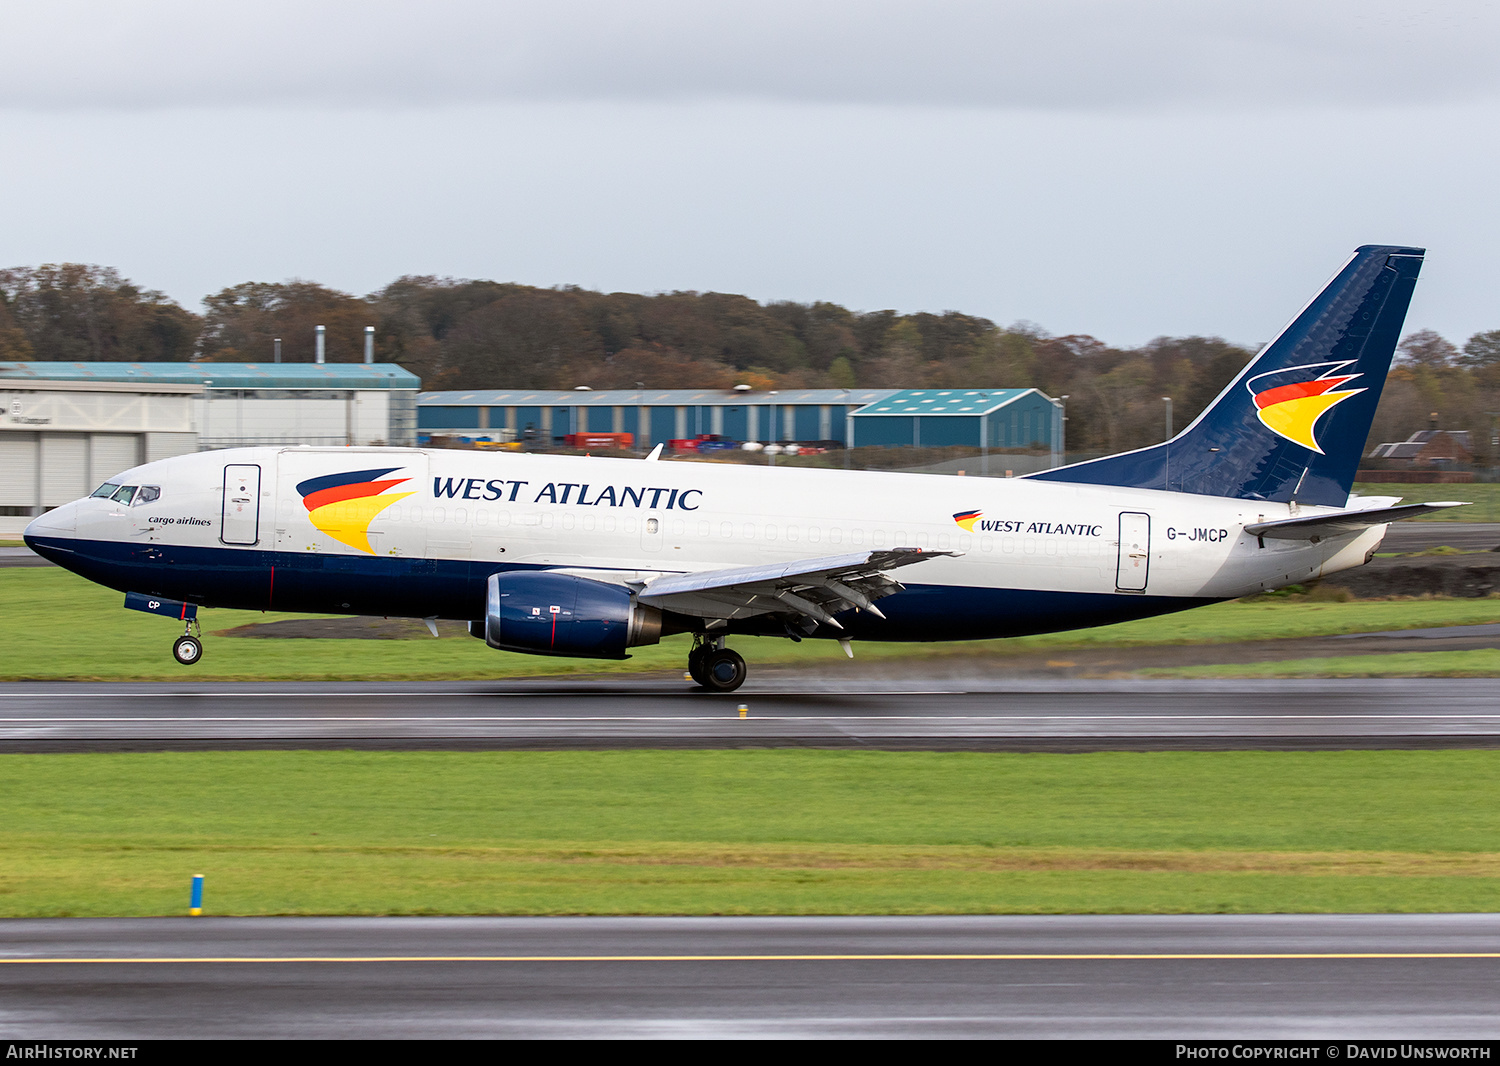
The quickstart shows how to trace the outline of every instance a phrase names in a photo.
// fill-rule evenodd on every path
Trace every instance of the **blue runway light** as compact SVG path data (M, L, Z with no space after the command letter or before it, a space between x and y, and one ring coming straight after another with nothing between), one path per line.
M190 916L201 916L202 912L203 890L204 879L203 875L194 875L192 879L190 902Z

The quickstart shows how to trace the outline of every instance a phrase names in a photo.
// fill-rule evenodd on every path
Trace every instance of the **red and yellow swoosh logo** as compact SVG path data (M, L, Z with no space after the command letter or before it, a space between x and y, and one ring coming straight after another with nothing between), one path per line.
M373 555L374 551L368 539L369 526L374 517L386 508L414 492L385 493L385 490L410 480L406 478L388 479L384 477L400 468L384 468L328 475L300 482L296 487L314 527L332 538L350 546Z
M982 510L972 510L953 514L953 519L958 525L966 531L972 532L974 524L982 517Z
M1319 454L1325 454L1318 441L1315 432L1317 421L1328 411L1343 401L1367 390L1338 388L1362 375L1337 373L1351 362L1317 364L1259 375L1246 383L1253 396L1259 420L1274 433ZM1283 379L1290 376L1293 380L1257 391L1256 383L1272 377ZM1299 375L1324 369L1321 376L1296 379Z

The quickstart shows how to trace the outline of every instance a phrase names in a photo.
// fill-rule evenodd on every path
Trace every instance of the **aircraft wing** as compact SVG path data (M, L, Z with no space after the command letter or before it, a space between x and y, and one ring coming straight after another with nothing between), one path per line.
M821 557L785 563L668 575L647 582L638 594L639 602L678 613L725 621L765 614L791 615L804 632L811 632L821 623L842 629L833 614L857 607L884 618L872 601L902 590L903 586L887 573L892 569L955 553L911 548L895 548Z
M1361 531L1371 526L1415 517L1435 511L1468 504L1459 502L1435 502L1424 504L1409 504L1363 510L1350 510L1307 517L1248 524L1244 528L1247 533L1263 538L1297 540L1329 537Z

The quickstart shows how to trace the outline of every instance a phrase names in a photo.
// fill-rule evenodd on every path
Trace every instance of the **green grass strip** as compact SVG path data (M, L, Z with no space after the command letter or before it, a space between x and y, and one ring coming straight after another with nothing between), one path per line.
M1449 509L1422 516L1420 522L1500 522L1500 484L1479 482L1455 484L1415 483L1361 483L1354 485L1354 492L1364 497L1383 496L1401 497L1403 502L1412 503L1439 501L1467 501L1471 506Z
M204 660L192 668L179 667L169 656L170 641L181 631L177 622L122 609L123 595L52 568L0 568L0 680L174 680L178 681L320 679L337 680L474 679L565 674L679 671L686 665L687 637L670 638L662 644L634 649L634 657L624 662L539 657L497 652L471 638L390 640L234 638L213 635L238 626L301 616L206 609L201 616L206 636ZM808 663L857 680L862 663L879 659L1004 655L1016 652L1079 647L1209 643L1494 622L1500 615L1500 600L1486 599L1320 602L1268 597L1249 602L1229 602L1167 616L1086 630L1008 640L920 644L858 642L852 663L832 641L791 642L780 638L733 638L732 644L753 665Z
M1492 677L1500 675L1500 648L1463 650L1357 655L1342 657L1305 658L1271 662L1143 669L1137 672L1143 677L1188 678L1406 677Z
M0 915L139 915L184 913L192 874L206 875L208 914L630 914L1485 911L1500 907L1500 752L1106 753L1084 755L766 751L725 752L334 753L276 752L0 756Z

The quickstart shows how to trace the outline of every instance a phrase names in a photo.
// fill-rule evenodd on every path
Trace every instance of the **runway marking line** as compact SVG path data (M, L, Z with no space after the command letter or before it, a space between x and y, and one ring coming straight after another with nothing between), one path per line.
M1223 961L1424 960L1500 959L1500 952L1474 952L1129 953L900 953L592 955L274 956L68 957L0 958L0 965L91 964L181 965L194 963L297 964L449 963L692 962L730 962L987 961Z
M153 723L174 722L197 723L277 722L319 723L323 722L552 723L587 722L719 722L734 718L728 711L721 715L590 715L568 716L355 715L173 716L0 716L0 724L77 723ZM756 721L844 723L905 721L924 722L1057 721L1109 721L1358 720L1453 720L1500 719L1500 713L1460 712L1436 714L1424 713L1224 714L1220 715L1124 714L1057 715L1049 714L939 715L758 715Z

